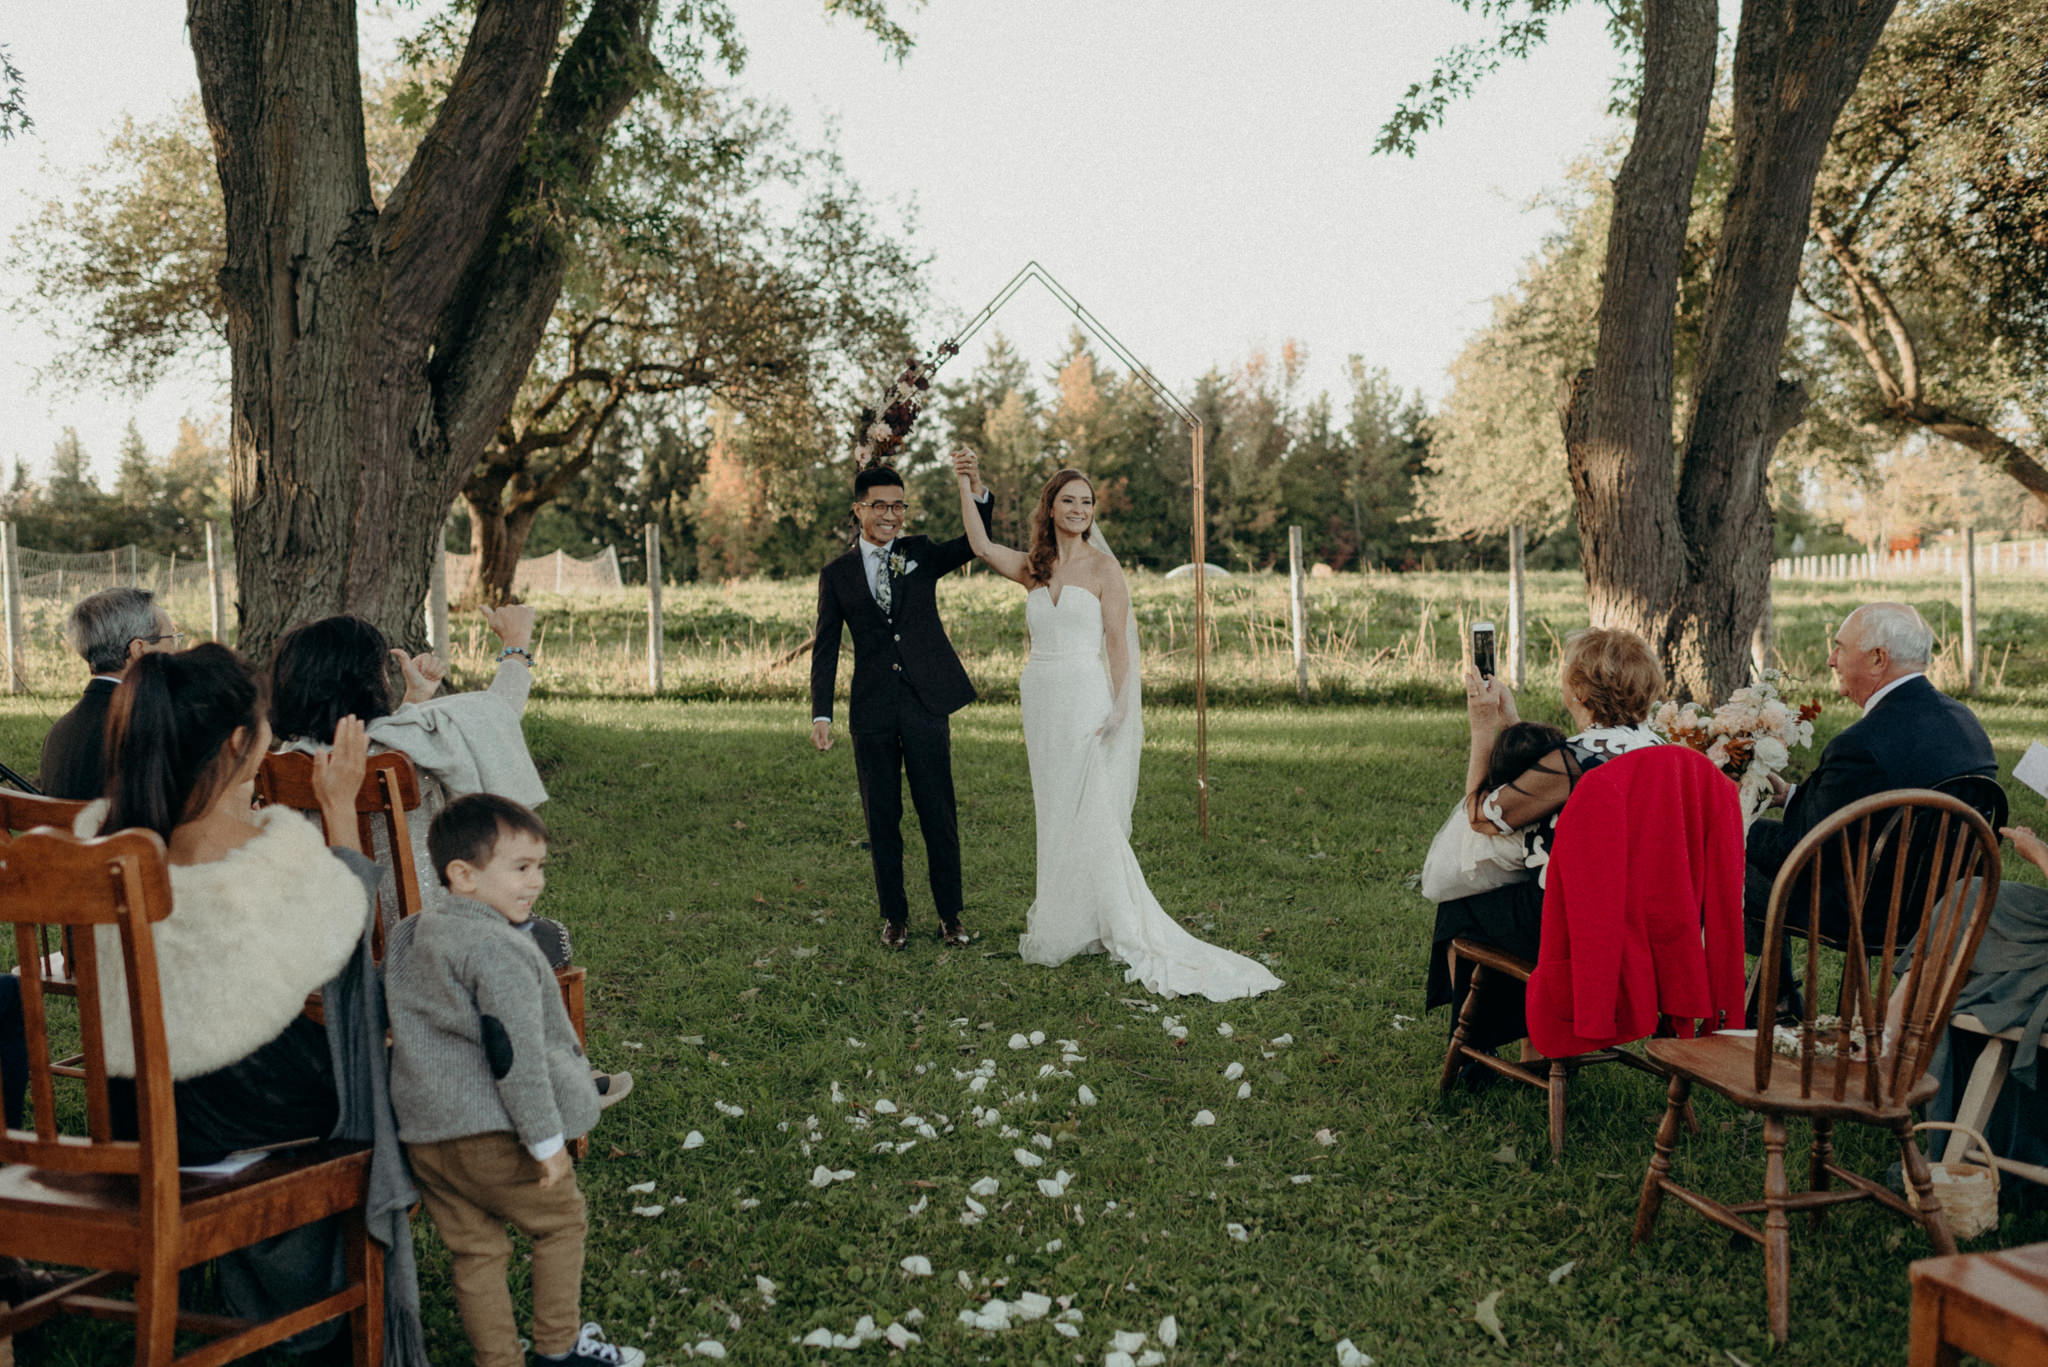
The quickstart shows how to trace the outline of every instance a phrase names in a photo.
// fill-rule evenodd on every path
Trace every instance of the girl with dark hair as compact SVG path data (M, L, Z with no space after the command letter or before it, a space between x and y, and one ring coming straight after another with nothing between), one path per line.
M431 867L424 840L434 817L454 798L486 791L535 808L548 798L524 741L521 721L531 688L533 608L521 604L479 610L502 644L496 676L487 690L436 697L443 670L432 655L411 656L393 647L375 625L354 616L334 616L296 627L282 639L273 658L270 712L280 749L320 754L332 743L336 719L351 714L363 718L371 754L394 750L407 755L419 773L422 807L409 821L422 906L436 906L446 893L427 872ZM558 967L569 961L567 938L556 921L537 926L546 953ZM393 862L387 850L372 850L384 873L387 912L399 905L391 887ZM406 683L395 703L386 674L394 661Z
M306 998L341 972L361 942L376 870L358 849L353 800L366 764L363 725L352 717L339 719L334 750L316 764L315 778L328 840L293 812L252 809L253 781L270 737L258 675L228 647L209 643L180 654L145 654L131 666L112 699L106 748L112 772L106 828L144 827L165 839L175 913L153 928L182 1162L210 1163L236 1150L328 1135L339 1117L326 1030L302 1014ZM134 1132L132 1039L126 1020L125 967L111 926L97 933L108 1068L116 1079L116 1126Z
M1192 994L1220 1001L1252 996L1283 985L1264 965L1194 937L1169 916L1149 890L1129 843L1143 738L1138 642L1134 612L1121 568L1095 525L1094 488L1079 470L1060 470L1045 484L1032 517L1032 546L1028 553L993 543L972 507L969 477L974 457L961 451L955 455L968 538L976 554L999 573L1025 586L1031 655L1020 679L1024 736L1032 779L1037 838L1037 887L1018 949L1024 961L1054 966L1080 954L1105 952L1127 965L1125 979L1165 996Z

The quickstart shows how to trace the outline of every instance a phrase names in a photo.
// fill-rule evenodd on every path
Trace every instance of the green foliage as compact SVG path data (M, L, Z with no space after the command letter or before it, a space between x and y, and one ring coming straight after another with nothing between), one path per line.
M202 424L182 418L178 440L162 459L152 457L132 420L122 442L116 488L103 491L91 469L91 459L74 430L67 427L53 449L51 477L39 486L18 464L14 484L0 499L0 513L16 523L20 544L44 551L91 552L132 544L161 555L204 556L206 522L226 523L228 515L227 455L213 424Z
M25 80L21 71L13 62L6 46L0 43L0 140L9 140L18 133L33 130L33 118L28 114L24 95Z

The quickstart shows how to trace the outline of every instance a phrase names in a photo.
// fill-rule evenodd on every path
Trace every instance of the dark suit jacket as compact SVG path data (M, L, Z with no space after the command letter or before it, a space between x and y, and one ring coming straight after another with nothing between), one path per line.
M1796 788L1781 822L1758 821L1750 828L1745 855L1752 870L1774 877L1793 847L1812 829L1835 812L1861 798L1892 789L1925 788L1968 773L1996 777L1999 769L1989 738L1969 708L1939 692L1923 675L1906 681L1827 745L1813 774Z
M60 798L92 800L104 795L105 779L103 759L106 722L116 684L110 680L96 678L90 681L81 700L52 726L43 744L37 785L47 794Z
M892 611L885 615L870 591L861 557L861 540L821 570L816 637L813 647L811 681L812 718L831 717L842 626L852 632L855 651L848 726L857 732L869 724L887 690L900 678L927 710L946 716L975 700L976 694L946 635L936 607L936 582L974 558L965 536L941 543L921 535L898 537L891 550L916 568L892 579ZM976 506L986 525L992 517L991 499Z

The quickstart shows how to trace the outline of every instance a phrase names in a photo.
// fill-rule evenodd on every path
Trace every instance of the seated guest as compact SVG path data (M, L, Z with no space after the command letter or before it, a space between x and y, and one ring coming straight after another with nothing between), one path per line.
M1525 877L1489 891L1440 903L1428 964L1426 1007L1450 1004L1453 1029L1469 985L1462 976L1454 982L1448 946L1455 937L1480 942L1533 963L1537 960L1544 892L1543 879L1557 819L1580 776L1610 757L1662 742L1646 720L1664 685L1661 667L1645 642L1631 631L1594 628L1568 637L1561 668L1562 701L1575 729L1558 747L1547 748L1517 775L1497 782L1488 778L1498 736L1520 721L1513 696L1502 682L1467 667L1464 676L1471 733L1466 784L1473 828L1487 834L1520 834L1527 852ZM1476 1047L1493 1048L1526 1035L1522 984L1494 977L1490 982L1468 1038Z
M70 614L66 631L71 645L93 672L81 700L56 722L44 739L37 784L45 794L66 799L88 800L105 795L106 781L102 760L105 726L111 697L127 666L144 653L176 650L180 641L179 632L148 590L119 586L90 596L77 603Z
M235 1151L330 1134L339 1116L327 1032L302 1013L307 997L342 972L362 941L376 869L359 850L354 805L366 758L362 724L349 718L338 729L334 754L318 763L316 778L328 840L295 813L252 809L253 781L269 741L258 675L227 647L207 643L184 653L147 655L133 665L114 694L106 739L113 776L104 830L144 827L164 837L175 912L153 929L182 1163L204 1165ZM135 1134L132 1038L126 1018L125 969L114 928L100 926L98 960L116 1133Z
M391 647L377 626L354 616L334 616L294 628L280 641L272 665L271 721L281 749L320 753L331 744L337 720L351 714L365 720L371 754L395 750L408 756L418 771L423 806L408 818L422 907L435 905L447 894L433 877L425 838L435 816L454 798L485 791L533 807L548 798L526 746L520 723L531 688L533 608L523 605L479 609L503 645L493 684L484 691L435 697L441 669L431 656L410 657ZM539 927L544 950L557 965L567 962L567 944L556 922ZM395 700L386 674L394 658L405 679L405 691ZM372 851L386 868L386 909L395 908L388 851Z
M1878 602L1856 609L1840 626L1828 658L1840 692L1861 707L1864 716L1827 743L1812 774L1788 793L1782 822L1759 821L1751 826L1746 843L1745 909L1751 952L1760 952L1762 931L1773 882L1795 844L1830 815L1861 799L1888 790L1929 787L1963 775L1997 776L1997 762L1984 728L1968 708L1938 691L1926 677L1934 634L1914 608L1904 603ZM1839 942L1846 934L1848 913L1839 871L1823 863L1820 914L1822 935ZM1809 904L1802 893L1788 908L1788 925L1804 926ZM1881 917L1889 899L1875 899L1872 914ZM1882 933L1882 920L1866 932Z

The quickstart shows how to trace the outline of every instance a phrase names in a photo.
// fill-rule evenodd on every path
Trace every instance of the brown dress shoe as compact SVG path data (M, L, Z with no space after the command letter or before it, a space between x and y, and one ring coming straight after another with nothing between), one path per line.
M886 950L901 951L907 947L907 928L905 924L885 919L881 931L881 940Z
M958 918L942 919L942 944L948 948L965 947L971 943L971 936L964 929Z

